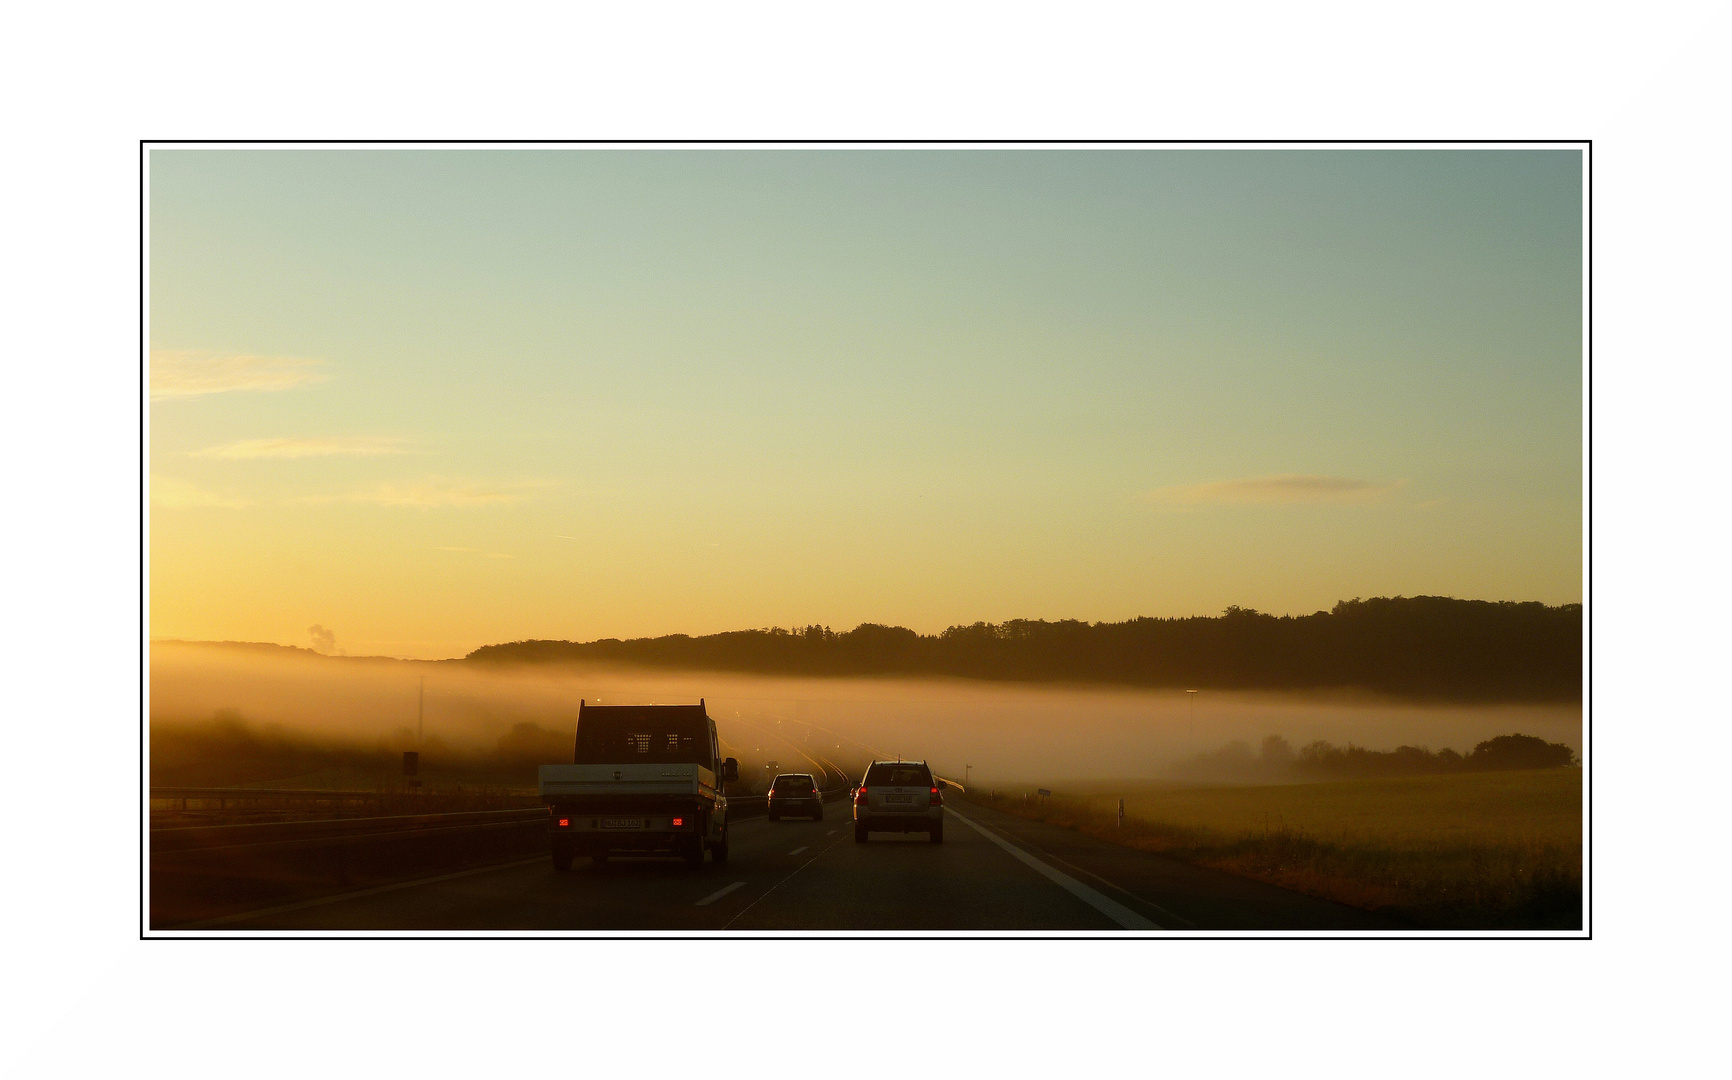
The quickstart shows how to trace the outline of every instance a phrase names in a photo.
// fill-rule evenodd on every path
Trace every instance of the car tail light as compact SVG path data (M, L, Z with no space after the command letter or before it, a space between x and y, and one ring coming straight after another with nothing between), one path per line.
M570 826L570 818L559 818L557 821L558 827L567 828Z
M857 790L854 800L854 805L862 806L867 804L867 788L864 785Z
M676 817L672 819L672 825L675 827L681 827L684 823L683 817Z
M937 786L933 786L930 790L930 800L929 805L934 806L942 806L943 802L940 790Z

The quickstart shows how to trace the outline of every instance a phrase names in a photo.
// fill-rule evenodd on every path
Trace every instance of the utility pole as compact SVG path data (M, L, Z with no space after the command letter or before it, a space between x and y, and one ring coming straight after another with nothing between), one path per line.
M422 745L424 733L424 708L425 686L425 676L421 676L419 681L420 685L418 700L417 748Z
M967 786L970 773L972 766L971 764L965 764L965 787Z

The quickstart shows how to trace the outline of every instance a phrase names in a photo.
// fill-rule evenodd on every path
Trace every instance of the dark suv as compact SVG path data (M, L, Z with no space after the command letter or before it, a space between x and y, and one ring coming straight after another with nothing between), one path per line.
M808 815L815 820L822 820L823 812L821 792L812 774L780 774L775 779L768 793L768 818L774 821L787 814Z
M866 843L871 831L927 832L932 843L943 841L943 802L938 783L924 761L879 761L871 764L860 787L856 789L853 802L856 843Z

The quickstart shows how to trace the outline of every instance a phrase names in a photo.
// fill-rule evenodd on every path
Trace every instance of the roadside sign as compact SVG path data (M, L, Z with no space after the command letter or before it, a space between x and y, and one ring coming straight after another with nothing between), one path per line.
M1049 797L1053 794L1050 790L1043 788L1038 789L1038 794L1043 797Z

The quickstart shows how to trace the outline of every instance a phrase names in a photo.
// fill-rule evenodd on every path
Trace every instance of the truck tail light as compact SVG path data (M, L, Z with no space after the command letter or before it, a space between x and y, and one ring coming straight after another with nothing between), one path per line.
M675 827L681 827L684 823L683 817L676 817L672 819L672 825Z
M943 806L943 801L940 790L937 786L933 786L930 790L930 797L929 806Z
M561 818L557 819L557 827L566 828L570 827L570 818Z
M854 800L854 805L861 806L867 805L867 788L864 785L857 790Z

